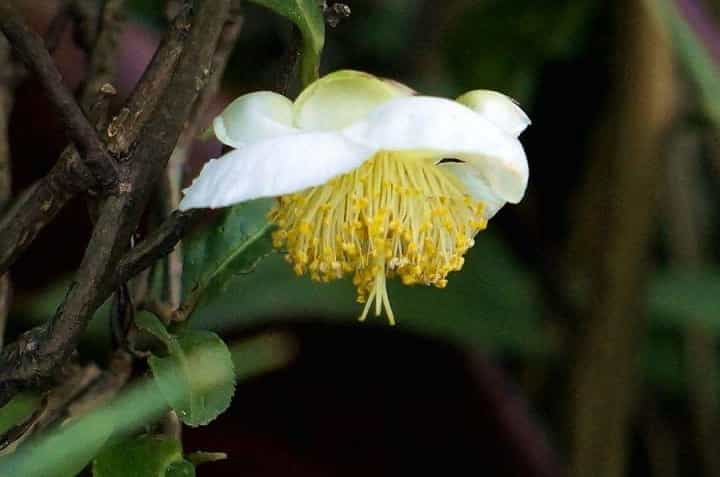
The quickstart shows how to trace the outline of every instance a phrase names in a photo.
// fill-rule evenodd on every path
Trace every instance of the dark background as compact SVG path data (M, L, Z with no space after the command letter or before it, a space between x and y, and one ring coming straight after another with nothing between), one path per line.
M186 432L186 448L228 452L229 460L200 467L199 475L410 475L425 471L440 475L558 475L567 464L575 475L607 475L584 467L599 459L625 462L626 475L720 475L709 450L718 434L718 356L715 341L720 328L720 271L717 264L720 152L708 98L697 92L698 71L684 68L699 52L678 43L658 17L664 3L676 6L672 19L690 25L705 52L717 50L712 3L570 0L424 0L352 0L352 17L328 30L322 72L349 67L400 80L425 94L453 97L473 88L495 89L518 99L534 123L522 136L531 170L529 190L521 205L504 208L477 240L462 272L450 277L448 290L390 287L400 325L391 329L380 320L359 326L350 284L317 285L292 276L278 255L264 260L253 274L238 277L194 319L194 325L219 330L230 338L268 327L287 329L299 339L299 357L287 368L240 384L231 410L210 426ZM83 201L76 201L46 230L11 270L16 290L14 331L47 317L57 304L70 274L79 262L91 228ZM248 3L242 33L228 71L218 108L239 94L260 89L280 90L293 36L289 21ZM20 86L11 123L14 187L21 190L48 171L65 143L63 132L36 82L30 79ZM134 1L132 26L124 36L120 58L119 92L126 94L150 57L164 23L159 1ZM78 85L85 61L68 36L55 55L69 85ZM43 30L52 12L52 2L28 1L23 4L38 29ZM220 146L200 144L186 173L189 180ZM601 444L583 444L584 428L605 440L611 457L602 458ZM700 72L717 82L717 69ZM625 433L611 434L616 419ZM713 422L709 434L699 423Z

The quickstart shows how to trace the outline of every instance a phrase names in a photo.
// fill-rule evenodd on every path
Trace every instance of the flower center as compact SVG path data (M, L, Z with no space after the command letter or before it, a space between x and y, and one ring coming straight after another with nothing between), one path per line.
M395 323L386 288L386 277L399 276L404 284L424 284L445 288L448 272L460 270L464 262L463 255L474 243L475 234L486 227L487 222L483 215L484 205L470 197L463 186L456 178L428 160L405 153L380 152L360 167L325 184L281 197L268 216L278 227L273 236L274 247L287 249L286 258L299 276L308 272L313 280L324 282L343 277L345 273L354 273L353 282L357 289L359 303L366 303L360 318L362 322L375 302L375 314L379 316L384 308L390 323Z

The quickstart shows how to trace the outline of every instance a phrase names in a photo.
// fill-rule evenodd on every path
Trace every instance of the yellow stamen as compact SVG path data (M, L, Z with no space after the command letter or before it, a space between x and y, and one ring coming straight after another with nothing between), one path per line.
M452 175L430 161L413 154L380 152L359 168L319 186L281 197L268 216L278 227L273 236L274 246L287 248L289 261L298 275L309 272L312 279L322 282L340 278L346 273L354 272L353 281L358 293L358 302L366 304L359 320L364 320L375 302L375 315L379 316L384 309L390 323L395 323L386 287L386 278L398 275L404 284L420 283L443 288L447 285L446 275L463 267L463 254L473 245L475 234L486 227L487 222L483 215L483 204L470 198L462 184Z

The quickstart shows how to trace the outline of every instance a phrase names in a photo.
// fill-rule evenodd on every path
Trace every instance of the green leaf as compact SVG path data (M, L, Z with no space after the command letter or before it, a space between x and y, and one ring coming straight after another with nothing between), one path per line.
M683 330L689 327L695 327L702 328L715 335L720 334L720 269L712 267L706 267L697 269L672 268L654 275L648 290L648 305L653 326L667 329L672 328Z
M190 462L186 460L181 460L183 461L176 462L170 465L165 474L165 477L195 477L196 473L195 470L195 466Z
M179 440L163 436L152 436L147 435L123 440L105 447L95 459L93 463L93 477L139 477L194 476L194 467L182 458L182 446ZM184 468L187 473L178 473L179 468ZM188 473L187 464L189 464L192 471Z
M0 457L0 476L45 477L65 477L75 475L95 457L110 436L126 436L139 430L162 417L168 410L167 404L154 379L141 379L132 385L124 388L115 399L95 410L38 435L24 443L14 452ZM233 353L245 366L238 378L243 380L285 365L293 355L295 347L291 336L275 333L268 336L255 337L233 346Z
M165 326L156 316L149 313L138 313L135 319L135 324L141 329L151 334L164 343L168 348L169 352L179 352L177 345L177 341L175 337L168 332Z
M445 290L420 286L407 287L392 279L388 284L390 300L398 322L398 329L441 338L472 348L482 347L486 349L524 355L549 354L555 345L553 338L542 329L542 307L532 275L514 259L504 244L489 232L476 236L476 245L468 252L463 270L448 277L449 283ZM251 276L236 276L228 285L229 290L197 311L193 326L211 328L220 331L252 326L277 320L285 321L314 319L360 326L388 326L385 318L370 317L366 323L356 323L363 306L355 303L355 291L349 279L324 284L313 282L306 276L297 277L279 254L262 261Z
M175 345L169 347L169 356L163 357L151 356L148 361L156 382L162 394L184 423L191 426L196 426L208 424L229 407L234 392L235 384L234 368L230 352L225 344L216 334L205 331L188 330L177 336Z
M23 297L13 304L13 322L20 328L29 328L40 325L46 322L49 316L53 316L57 309L58 304L63 302L73 281L72 276L65 276L59 279L55 280L45 287ZM81 338L81 352L85 351L96 356L105 356L111 343L110 328L108 321L111 299L107 299L100 308L95 311L93 317Z
M187 241L185 246L183 279L185 293L184 310L190 314L202 300L222 293L226 288L228 281L237 275L243 275L252 271L259 261L272 252L270 233L271 226L267 221L266 216L274 201L270 199L261 199L237 205L223 210L218 218L198 236L194 237Z
M3 434L15 426L19 425L32 415L39 405L41 401L41 396L35 393L24 392L15 396L12 400L0 409L0 434Z
M31 437L27 442L23 442L15 451L0 457L0 475L5 476L42 477L66 477L78 475L87 466L103 447L110 436L114 427L113 423L107 420L93 420L92 418L82 422L75 422L71 420L68 424L58 427L55 431Z
M266 7L294 22L300 31L302 38L300 77L302 84L306 86L318 78L320 58L324 44L325 36L325 22L318 0L252 0L253 2Z

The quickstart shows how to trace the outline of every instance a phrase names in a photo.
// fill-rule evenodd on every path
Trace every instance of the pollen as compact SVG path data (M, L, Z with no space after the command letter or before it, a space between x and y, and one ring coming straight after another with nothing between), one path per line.
M364 321L374 305L374 312L377 317L385 311L390 324L396 324L386 287L387 279L397 277L406 285L421 284L443 288L447 285L447 274L462 269L465 251L473 246L476 233L486 227L487 222L483 215L484 205L470 197L461 182L433 162L416 154L393 152L380 152L361 166L324 184L297 193L281 196L268 217L278 226L272 238L274 247L287 250L286 259L298 275L308 274L315 281L326 282L352 274L357 293L357 302L365 304L359 319Z

